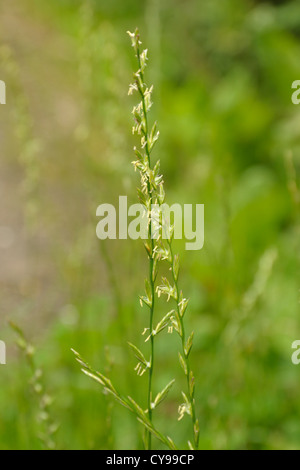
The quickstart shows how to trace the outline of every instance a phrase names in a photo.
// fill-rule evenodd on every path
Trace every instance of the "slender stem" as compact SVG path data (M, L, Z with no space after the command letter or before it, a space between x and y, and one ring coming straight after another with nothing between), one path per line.
M154 241L152 235L151 214L148 220L148 240L150 244L149 263L149 277L151 293L150 322L149 321L150 341L150 361L149 372L148 389L147 404L149 420L152 424L152 388L154 364L154 336L152 336L154 315L155 297L155 284L153 271L154 263ZM142 131L144 135L146 143L145 147L149 168L151 162L148 141L148 119L144 91L145 90L139 89L142 101L143 111L145 123L145 127ZM150 202L150 211L152 206L153 196L150 182L148 178L147 184L148 194ZM142 83L143 81L143 74L141 70L141 63L139 47L137 47L137 57ZM150 432L147 432L147 450L151 450L152 444L152 436Z
M150 422L152 423L152 383L154 364L154 337L151 333L150 354L150 367L149 372L148 395L148 413ZM149 265L150 267L151 290L152 296L152 303L150 311L150 332L154 331L153 330L154 305L154 297L155 291L153 279L153 256L151 256ZM151 450L151 434L149 431L148 436L148 450ZM153 245L152 248L153 250Z
M168 241L169 250L171 259L170 261L172 268L172 275L174 283L175 289L176 300L177 308L176 306L178 320L180 321L182 353L185 361L186 367L186 372L187 388L189 401L191 405L191 415L193 426L194 448L197 450L199 446L199 433L197 430L197 420L195 408L195 404L194 389L191 393L190 379L191 381L191 371L189 358L185 348L186 342L185 326L182 315L181 315L179 302L180 294L177 277L174 270L174 257L173 252L172 245L170 241Z

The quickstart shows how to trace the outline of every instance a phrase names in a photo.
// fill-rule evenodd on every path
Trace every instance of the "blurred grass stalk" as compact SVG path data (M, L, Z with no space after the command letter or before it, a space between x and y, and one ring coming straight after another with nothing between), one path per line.
M43 371L37 366L35 356L36 354L34 346L27 340L21 328L12 322L9 323L17 336L16 344L23 353L30 368L32 375L29 383L35 397L35 401L38 405L39 411L37 414L37 421L39 425L39 431L37 436L46 450L55 450L57 446L55 439L55 435L58 430L59 425L51 419L51 407L53 402L53 398L48 393L43 382Z

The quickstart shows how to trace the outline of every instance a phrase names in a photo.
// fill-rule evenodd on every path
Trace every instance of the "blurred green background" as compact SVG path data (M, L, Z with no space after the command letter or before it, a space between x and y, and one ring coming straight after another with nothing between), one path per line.
M124 0L0 0L0 77L7 85L7 105L0 108L1 157L0 162L0 280L1 286L0 337L7 345L7 366L0 366L0 449L40 449L40 404L30 385L31 371L14 343L16 337L6 324L9 319L17 323L35 346L37 366L42 368L44 385L54 399L50 417L60 425L54 439L59 449L135 449L141 446L141 430L135 419L101 393L100 388L81 374L69 348L77 349L95 368L110 374L121 390L145 403L146 377L138 378L133 371L136 362L127 349L127 340L142 346L141 332L148 322L145 308L141 310L138 299L148 269L141 241L99 241L96 237L96 207L102 203L117 204L119 195L128 195L129 203L137 203L136 188L139 182L131 164L135 139L131 134L133 98L126 95L136 66L126 30L140 29L144 46L149 49L148 82L154 84L152 118L158 120L161 136L155 155L160 158L168 202L205 203L205 247L199 252L184 251L184 242L175 243L181 257L181 283L189 299L188 328L196 331L192 361L197 381L197 402L200 424L200 447L207 449L300 449L300 369L291 363L291 343L300 337L299 294L299 194L295 185L300 165L300 110L291 103L291 83L300 78L300 1L202 0ZM171 334L159 339L155 388L159 389L175 376L178 383L154 420L160 429L171 434L179 447L184 447L190 432L188 418L178 424L176 416L182 378L177 366L177 341Z

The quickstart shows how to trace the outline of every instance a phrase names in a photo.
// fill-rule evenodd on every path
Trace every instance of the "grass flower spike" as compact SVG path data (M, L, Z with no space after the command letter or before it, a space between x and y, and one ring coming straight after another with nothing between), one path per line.
M144 74L148 59L146 50L140 51L141 43L138 29L134 33L128 32L138 61L138 70L134 75L134 83L130 85L129 91L130 95L135 91L139 93L141 100L139 104L134 107L132 113L134 117L135 124L133 128L133 133L137 133L140 137L140 149L134 148L137 160L133 162L135 169L140 170L141 180L140 201L145 207L148 214L148 240L145 246L149 260L149 280L146 280L146 291L147 295L143 302L150 308L150 326L151 354L149 372L149 383L148 412L151 420L152 379L154 366L154 339L157 333L167 326L170 333L175 328L181 339L181 350L179 354L179 361L186 377L187 385L187 394L182 392L184 402L179 408L179 419L182 419L185 413L191 416L193 425L193 443L189 442L189 447L197 450L199 442L199 423L196 417L195 404L195 382L194 375L190 368L189 357L193 340L193 332L187 339L185 331L184 318L188 302L179 288L179 256L173 254L172 243L174 227L168 227L169 222L162 217L157 220L154 208L161 206L165 203L165 195L163 178L160 172L160 163L159 159L152 167L151 156L153 148L159 137L156 121L150 129L148 116L152 103L153 86L148 87L144 80ZM158 296L165 293L168 301L172 298L177 307L167 314L159 323L159 328L153 328L153 323L155 299L155 291ZM155 286L159 262L165 261L169 263L172 277L171 282L166 278L162 278L162 285ZM153 226L158 227L159 236L153 233ZM168 236L163 236L168 231Z
M199 440L199 426L195 410L194 385L194 377L189 364L189 355L192 347L193 333L186 340L184 318L188 302L180 291L178 282L179 274L179 256L173 254L172 245L174 227L170 227L166 230L167 222L157 209L161 208L165 201L165 195L159 160L152 164L152 153L155 145L159 138L159 132L155 121L151 127L149 123L149 114L152 104L153 86L147 86L144 79L148 58L148 51L140 49L141 43L138 29L133 33L128 32L137 58L138 70L133 74L134 81L130 85L128 94L138 93L140 100L138 104L134 106L132 111L134 122L132 132L139 137L139 145L133 148L136 158L132 163L135 169L139 171L141 184L137 191L147 219L147 237L145 244L148 261L148 276L145 280L145 293L139 297L141 306L147 308L149 312L148 323L145 327L142 335L147 346L147 352L142 352L139 347L130 342L128 344L137 361L135 371L139 377L147 376L148 383L145 409L131 397L122 395L107 377L93 369L77 352L73 351L85 374L99 383L103 388L105 392L109 393L122 405L136 415L137 419L144 427L144 443L145 449L149 450L153 448L152 436L156 438L170 449L176 449L175 444L171 438L162 434L157 428L154 422L154 413L158 407L166 398L175 381L173 378L161 391L156 391L154 382L156 357L156 343L159 334L165 330L170 333L175 330L179 335L181 347L179 354L179 360L187 380L187 391L182 393L184 402L179 407L179 421L187 414L192 418L194 442L188 441L189 449L197 449ZM176 306L161 317L157 319L156 298L166 294L168 301L172 299ZM171 274L171 281L164 277L159 284L157 280L160 263L169 262Z

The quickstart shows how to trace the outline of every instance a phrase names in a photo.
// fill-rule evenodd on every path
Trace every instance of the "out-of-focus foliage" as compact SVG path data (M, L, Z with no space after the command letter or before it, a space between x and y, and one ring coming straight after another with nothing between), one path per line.
M155 150L161 164L169 197L174 203L205 203L205 247L199 252L184 251L184 242L176 244L181 257L181 280L185 292L190 298L189 327L195 330L193 364L197 385L201 448L300 448L300 407L298 388L300 370L291 361L291 343L300 336L299 295L299 216L294 179L300 168L300 109L291 103L291 83L300 78L300 1L269 2L244 0L147 0L143 2L135 0L12 0L0 2L0 79L7 83L7 104L0 108L1 159L0 164L0 272L1 292L0 337L8 346L8 365L1 367L1 399L0 445L2 449L39 448L37 410L39 403L28 384L31 372L13 344L13 334L5 327L9 318L20 324L36 345L36 360L44 371L44 381L55 400L51 407L54 421L61 423L56 436L57 447L70 449L115 448L137 448L141 440L135 421L79 373L69 348L79 350L96 368L106 371L140 402L145 397L146 381L131 374L133 360L127 350L127 340L138 344L144 319L138 300L146 267L142 243L128 240L99 242L95 236L97 206L104 202L117 204L119 195L128 195L130 203L136 202L137 179L132 172L131 98L127 96L133 61L126 31L140 26L150 59L149 77L155 85L153 115L158 116L161 138ZM172 364L177 346L175 337L167 336L158 344L164 361L158 365L158 391L173 377ZM181 398L172 391L156 424L163 431L168 429L168 417L176 411ZM186 440L181 422L173 427L173 438L179 445Z

